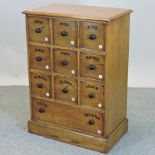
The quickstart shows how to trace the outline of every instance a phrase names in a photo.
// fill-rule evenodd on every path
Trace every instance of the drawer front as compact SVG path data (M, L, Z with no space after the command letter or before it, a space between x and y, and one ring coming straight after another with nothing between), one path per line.
M54 79L55 79L55 87L54 85L55 89L55 99L66 101L76 104L78 99L76 98L78 98L77 93L77 82L76 80L71 78L61 77L56 76Z
M93 83L81 82L80 87L81 85L81 97L80 101L81 99L81 104L84 105L93 107L98 108L99 108L103 109L104 107L104 91L103 86L94 84Z
M56 49L54 51L54 70L55 72L69 74L75 76L77 75L77 53L74 51L68 51L64 50Z
M33 113L32 117L33 117L34 120L40 120L50 122L55 124L59 126L62 126L78 130L80 130L91 133L103 135L104 125L104 117L102 113L94 112L87 110L82 109L73 107L71 106L50 102L45 101L36 99L32 99Z
M49 20L48 18L36 17L28 17L28 25L29 41L31 41L45 43L49 43L50 41L50 31Z
M51 87L50 80L50 76L49 76L39 73L35 74L37 73L31 73L31 86L32 94L37 96L44 97L49 97L47 98L51 97Z
M91 54L89 54L81 53L80 58L80 76L84 77L88 77L93 78L98 80L102 80L104 77L104 57L102 56Z
M35 46L31 46L29 47L30 57L30 66L31 68L45 71L49 71L51 70L50 59L50 48L44 47Z
M70 20L58 19L54 19L54 44L62 46L75 47L77 46L77 25L75 21Z
M102 24L97 23L93 22L81 22L80 25L80 47L84 48L100 50L104 50L104 25Z

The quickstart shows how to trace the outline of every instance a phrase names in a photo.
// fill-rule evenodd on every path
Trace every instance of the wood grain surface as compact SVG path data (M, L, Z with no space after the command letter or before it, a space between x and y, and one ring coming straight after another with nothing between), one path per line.
M44 43L49 43L50 41L50 32L49 19L47 18L35 17L37 16L33 17L34 16L30 17L29 16L27 23L28 21L28 33L29 39L30 41L34 41ZM48 41L45 40L45 38L48 38Z
M23 12L23 13L28 14L38 15L47 16L67 17L72 18L89 19L93 20L93 19L97 20L101 20L109 22L110 21L120 17L124 15L129 14L133 11L129 9L128 9L104 7L93 6L89 6L69 4L58 4L54 3L47 6L42 7L33 9L30 9Z
M31 68L44 71L50 71L51 69L51 61L50 57L51 55L50 48L46 47L36 46L29 46L30 62L30 68ZM47 65L49 68L49 69L47 68L46 70Z
M102 23L103 24L92 22L86 22L82 21L81 23L80 21L80 34L79 32L80 38L80 47L83 48L88 48L92 49L103 50L105 45L104 44L104 39L105 35L104 30L104 24ZM90 35L94 35L95 38L89 39ZM101 45L104 47L100 49L99 46L99 45Z
M81 87L80 92L80 101L81 105L85 105L97 108L99 108L103 109L104 107L104 87L99 85L97 85L93 83L81 82L80 89ZM92 95L91 94L95 96L93 97L89 96ZM98 106L100 103L101 107Z
M78 70L77 56L77 52L75 51L70 51L59 49L54 49L53 59L54 61L54 72L61 73L65 73L70 75L77 76ZM73 69L75 72L75 74L72 74Z
M103 80L104 78L104 66L105 60L104 56L99 55L95 54L83 53L81 51L80 58L80 76L83 77L88 77L96 79L96 80ZM94 66L94 70L93 68L91 69L92 64ZM102 75L102 78L100 79L99 76L100 75Z
M105 62L105 102L106 120L105 131L105 135L110 135L113 130L117 127L119 123L125 119L126 119L127 103L127 89L128 69L128 61L129 41L129 15L126 15L110 23L108 27L107 28L107 35L106 40L107 40L106 44L107 52Z
M71 47L76 47L77 45L77 23L75 21L67 19L66 19L57 18L53 20L53 26L54 32L53 36L54 44L62 46ZM73 46L71 43L71 41L74 41L75 43Z
M35 95L43 97L51 97L51 79L50 79L51 77L47 75L38 73L31 73L31 90L33 95ZM46 93L49 93L49 96L46 96Z
M58 99L70 102L73 104L76 104L78 100L78 96L77 89L78 85L77 84L77 80L73 79L69 77L63 77L55 76L55 87L54 85L55 93L55 99Z
M31 117L35 120L40 120L53 123L59 126L63 126L66 128L71 128L75 130L80 130L84 132L88 132L96 134L98 134L97 132L99 129L102 133L100 134L103 135L104 123L104 115L100 113L87 110L81 110L67 105L59 104L58 104L54 102L47 102L43 100L33 99L32 101L33 117ZM40 112L40 108L44 108L44 112ZM92 123L93 121L94 123L94 124Z

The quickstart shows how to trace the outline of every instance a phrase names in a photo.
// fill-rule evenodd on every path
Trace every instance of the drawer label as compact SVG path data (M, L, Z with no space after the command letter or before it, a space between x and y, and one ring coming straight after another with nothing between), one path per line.
M43 21L39 20L34 20L34 23L37 24L43 24Z
M70 53L66 51L61 51L61 55L70 56Z
M97 61L99 61L99 58L94 56L86 56L86 59L89 59L87 60L91 59Z
M37 103L40 107L41 106L47 107L47 104L43 102L39 101L37 101Z
M90 84L86 85L86 88L90 89L91 88L97 90L98 90L98 87L93 85L88 85Z
M47 81L47 78L43 77L45 76L38 75L34 75L34 78L37 79L41 79L45 81Z
M94 113L84 113L84 116L87 117L92 117L96 119L96 120L100 120L100 117L98 116Z
M71 85L73 84L69 81L67 80L59 80L59 83L62 85L66 84Z
M35 51L38 52L44 52L44 49L42 48L35 48Z
M60 26L68 27L70 25L68 23L62 22L61 21Z
M88 25L87 28L89 29L93 29L97 30L97 26L95 25Z

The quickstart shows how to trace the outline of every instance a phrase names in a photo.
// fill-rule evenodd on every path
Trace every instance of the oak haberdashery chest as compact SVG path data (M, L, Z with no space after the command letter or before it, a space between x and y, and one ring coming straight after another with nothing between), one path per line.
M129 36L129 28L130 14L133 10L124 9L97 7L66 4L52 4L47 6L25 11L26 21L28 56L29 87L30 93L31 119L28 123L28 132L40 135L94 150L101 152L106 152L127 132L128 126L128 121L126 116L127 106L127 86L128 64Z

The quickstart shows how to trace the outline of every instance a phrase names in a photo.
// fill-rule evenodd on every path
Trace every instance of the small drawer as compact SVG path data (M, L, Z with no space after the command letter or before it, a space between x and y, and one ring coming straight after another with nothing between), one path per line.
M54 89L55 87L55 99L66 101L68 101L68 102L76 104L78 99L77 90L77 82L76 80L71 78L61 77L56 76L54 79L55 79L54 83L55 83Z
M77 24L76 22L72 20L60 19L54 19L54 44L62 46L75 47L77 46Z
M54 52L54 71L58 73L63 73L73 75L73 76L77 76L77 52L73 51L62 50L60 49L55 49Z
M51 92L51 85L50 80L51 82L50 76L45 75L40 73L31 73L31 87L32 95L40 96L41 97L47 97L47 98L51 97L52 93Z
M28 17L28 35L29 33L28 40L31 41L45 43L50 43L50 31L49 20L48 18L38 17Z
M50 48L44 47L35 46L31 46L29 47L30 57L30 68L41 70L45 71L49 71L51 70L50 57L51 56L50 53Z
M93 54L81 53L80 58L80 76L84 77L93 78L99 80L103 80L104 78L104 56L98 55Z
M101 113L84 109L77 108L72 106L51 102L49 102L33 98L32 101L32 119L35 120L39 120L49 122L57 125L58 126L68 128L70 129L82 131L99 135L103 136L104 132L104 117L103 113Z
M81 93L80 99L81 105L84 105L93 107L103 109L104 107L104 91L103 86L94 84L93 83L81 82L80 89L82 90L80 91Z
M80 46L81 48L85 48L99 50L104 50L105 46L104 48L104 25L99 23L91 22L80 22Z

